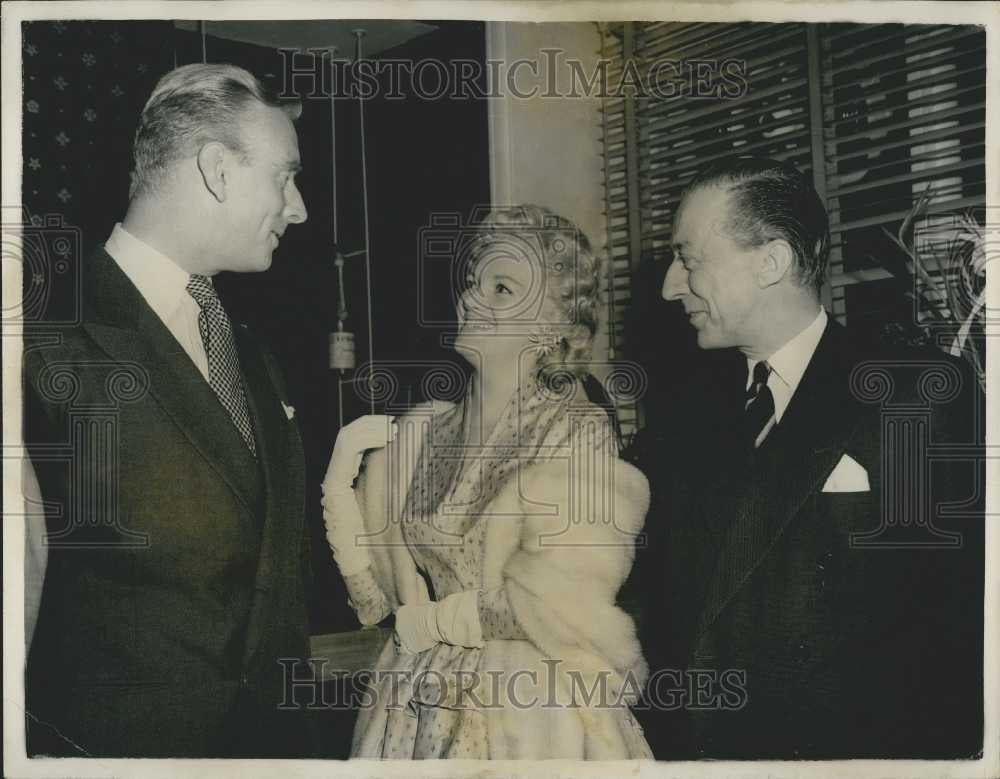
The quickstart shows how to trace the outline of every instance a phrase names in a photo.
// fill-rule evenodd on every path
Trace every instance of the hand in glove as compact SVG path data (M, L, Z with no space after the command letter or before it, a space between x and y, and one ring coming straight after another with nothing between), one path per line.
M322 503L327 539L342 575L347 576L362 570L370 564L370 554L367 548L358 544L356 539L364 533L364 523L352 486L359 469L365 451L384 446L395 438L397 428L392 417L381 415L366 415L343 427L338 435L322 487Z
M370 449L380 448L395 439L397 428L394 417L385 415L365 415L343 427L338 434L322 486L324 493L334 490L351 489L365 452Z
M468 590L450 595L438 602L424 602L405 604L397 609L395 616L395 627L398 644L402 651L412 654L427 650L438 643L446 643L458 646L473 647L483 647L483 643L478 607L478 590Z

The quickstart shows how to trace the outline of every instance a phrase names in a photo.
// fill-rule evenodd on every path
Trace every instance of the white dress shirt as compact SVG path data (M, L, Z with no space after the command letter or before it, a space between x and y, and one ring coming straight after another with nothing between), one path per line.
M767 435L771 427L779 423L820 341L829 317L822 306L812 323L781 347L766 360L772 369L769 375L767 385L771 391L774 400L775 412L771 422L766 425L758 439L758 443ZM750 389L754 368L758 361L748 359L748 369L747 390Z
M104 248L136 287L142 296L189 356L207 382L209 377L207 356L198 326L199 305L187 291L190 274L166 256L134 236L118 222Z

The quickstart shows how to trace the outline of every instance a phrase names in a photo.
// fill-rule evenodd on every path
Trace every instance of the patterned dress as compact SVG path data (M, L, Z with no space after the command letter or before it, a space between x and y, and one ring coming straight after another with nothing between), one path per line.
M429 580L434 601L462 591L479 590L478 602L483 641L527 638L512 615L504 588L482 589L483 542L487 523L481 509L495 496L518 460L511 449L530 455L536 453L522 445L536 434L538 424L548 427L555 423L561 405L536 394L518 392L505 409L478 457L470 457L463 444L468 430L467 403L461 403L433 418L432 445L423 449L417 472L428 476L414 481L408 496L407 518L401 530L416 563ZM460 678L462 672L474 673L479 670L483 649L440 644L413 656L412 675L424 681L415 689L402 692L401 707L390 710L382 747L382 758L455 758L486 759L490 757L483 713L441 687L440 680ZM390 607L370 568L345 578L351 602L363 623L374 624L389 614ZM528 417L527 429L517 428Z

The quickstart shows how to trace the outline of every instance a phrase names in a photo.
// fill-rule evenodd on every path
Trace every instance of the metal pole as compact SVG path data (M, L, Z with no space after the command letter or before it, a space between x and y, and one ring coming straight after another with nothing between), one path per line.
M335 95L335 89L331 89L330 96L331 142L331 172L333 240L335 245L339 245L337 198L336 144ZM330 59L331 75L333 75L333 60L338 49L334 45L330 50Z
M374 371L373 328L373 288L371 276L371 268L369 202L367 171L367 161L365 135L365 124L364 99L359 90L358 102L359 108L359 125L361 140L361 154L362 176L365 256L366 269L367 315L369 363L369 371ZM361 41L365 34L363 28L352 31L356 39L356 62L360 62L362 58L362 50ZM374 393L370 391L370 413L375 414Z

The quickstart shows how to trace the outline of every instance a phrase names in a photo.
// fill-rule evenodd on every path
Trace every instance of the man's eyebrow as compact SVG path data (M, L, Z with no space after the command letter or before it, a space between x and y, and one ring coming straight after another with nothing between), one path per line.
M302 171L302 165L300 160L294 160L290 159L277 163L277 167L282 170L287 170L297 172Z

